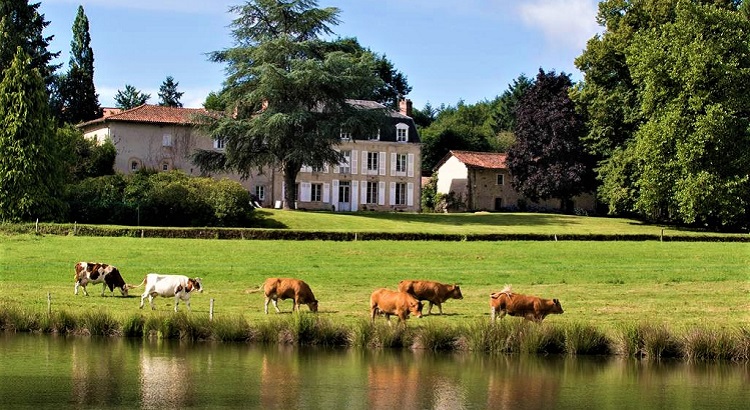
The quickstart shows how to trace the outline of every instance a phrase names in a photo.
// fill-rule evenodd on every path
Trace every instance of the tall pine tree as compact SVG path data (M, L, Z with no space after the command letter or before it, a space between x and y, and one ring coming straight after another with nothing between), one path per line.
M89 22L82 6L79 6L76 18L72 27L73 35L71 42L71 52L68 75L61 76L58 85L63 110L57 115L66 123L75 124L91 120L100 117L102 112L94 86L94 58L93 51L90 45L91 39L89 32Z
M58 53L50 53L48 48L53 36L44 37L43 31L49 24L38 11L40 3L29 4L28 0L0 0L0 74L10 66L19 46L30 57L31 61L30 67L38 69L46 86L50 87L53 83L54 73L61 65L53 65L49 63L60 54Z
M180 99L184 93L176 91L179 84L179 82L175 82L173 76L167 76L166 80L162 84L159 91L158 95L160 99L159 106L176 107L182 107L183 105L180 101Z
M54 219L60 216L63 205L59 198L62 184L61 160L58 156L59 149L55 135L54 122L50 114L47 94L43 78L38 69L33 67L32 59L18 46L16 55L11 64L4 72L3 80L0 84L0 220L5 221L31 220L36 217L47 220Z

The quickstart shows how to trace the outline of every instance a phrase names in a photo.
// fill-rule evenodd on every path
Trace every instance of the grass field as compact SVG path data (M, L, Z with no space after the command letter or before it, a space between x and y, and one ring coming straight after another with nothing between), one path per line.
M215 300L215 317L241 316L251 323L270 320L263 312L263 294L246 292L259 286L266 277L297 277L309 282L320 304L320 315L336 323L355 324L367 318L369 294L377 287L395 288L401 279L427 279L460 284L465 298L444 303L445 316L434 315L408 322L411 327L489 320L488 295L511 283L516 292L560 299L566 313L548 317L544 323L590 324L605 329L627 323L661 323L678 330L696 326L726 329L750 324L750 246L746 243L688 242L587 242L583 241L555 242L397 242L383 241L361 242L208 240L15 235L0 237L0 306L19 306L46 311L48 291L51 295L53 309L80 312L105 311L119 319L138 313L140 289L132 289L130 297L100 297L101 285L89 286L90 297L73 294L73 265L78 261L98 261L118 265L127 283L138 284L149 271L202 277L206 292L192 296L193 315L208 315L210 298ZM158 299L158 312L141 311L146 316L170 312L171 299ZM291 308L291 300L278 303L287 316Z

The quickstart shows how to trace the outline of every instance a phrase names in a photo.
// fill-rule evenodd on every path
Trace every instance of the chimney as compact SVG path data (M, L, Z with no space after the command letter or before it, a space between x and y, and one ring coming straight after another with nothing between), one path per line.
M399 102L399 112L404 115L410 117L412 117L412 101L409 99L400 99Z

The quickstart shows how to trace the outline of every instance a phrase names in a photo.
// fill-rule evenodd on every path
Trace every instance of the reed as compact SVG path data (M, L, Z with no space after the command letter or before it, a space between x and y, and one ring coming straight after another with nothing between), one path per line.
M459 350L459 346L466 343L459 343L462 331L457 327L448 327L439 325L433 322L429 322L420 328L414 342L413 348L435 351L448 351Z
M579 323L573 323L563 328L565 336L564 341L565 352L569 355L604 355L610 353L612 343L605 334L594 326L589 324Z
M646 323L621 324L608 332L592 324L581 322L538 324L522 320L506 319L493 323L487 320L479 320L457 325L425 319L419 321L411 320L406 323L360 320L351 325L333 322L330 318L306 312L270 316L267 320L250 323L242 316L224 316L211 321L207 315L183 312L155 312L151 314L140 313L120 318L113 317L105 312L88 312L78 313L62 310L48 314L43 311L4 305L0 305L0 330L15 332L34 332L171 339L199 342L212 341L269 344L371 348L403 348L439 351L472 351L494 354L622 355L648 360L667 358L680 358L690 361L732 361L747 362L750 358L750 329L746 327L726 328L696 326L677 333L664 324Z

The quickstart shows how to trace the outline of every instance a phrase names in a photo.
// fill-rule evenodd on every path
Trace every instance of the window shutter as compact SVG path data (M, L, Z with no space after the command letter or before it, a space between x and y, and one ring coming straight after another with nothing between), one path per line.
M361 153L362 162L361 165L361 171L362 175L367 175L368 171L367 166L368 166L367 162L368 152L364 150Z
M311 198L311 183L309 182L301 182L300 190L301 190L300 194L300 198L299 198L301 202L310 202Z
M393 152L395 153L391 153L390 175L393 176L397 175L396 174L396 173L397 153Z
M358 168L357 168L359 163L358 160L358 152L357 150L353 150L351 151L350 160L351 164L350 165L350 171L352 175L356 175L358 172Z
M367 181L361 181L360 186L361 190L361 202L359 203L366 204L367 202Z
M323 197L322 199L324 203L330 203L330 184L328 183L324 183L323 186Z
M384 181L380 181L379 183L378 181L378 204L380 205L384 205L385 203L385 183Z
M331 190L332 188L331 197L331 203L337 207L338 207L339 197L339 180L334 179L335 180L332 180Z
M413 177L414 175L414 161L415 157L414 154L408 154L408 166L407 170L408 174L408 177Z
M410 207L414 206L414 197L413 199L414 193L414 183L407 183L407 205Z
M357 211L358 209L358 181L351 181L351 202L350 200L351 211Z
M396 187L396 183L394 182L390 182L390 188L389 205L395 205Z
M384 152L379 152L378 162L379 168L379 175L381 175L385 176L386 174L386 153Z

